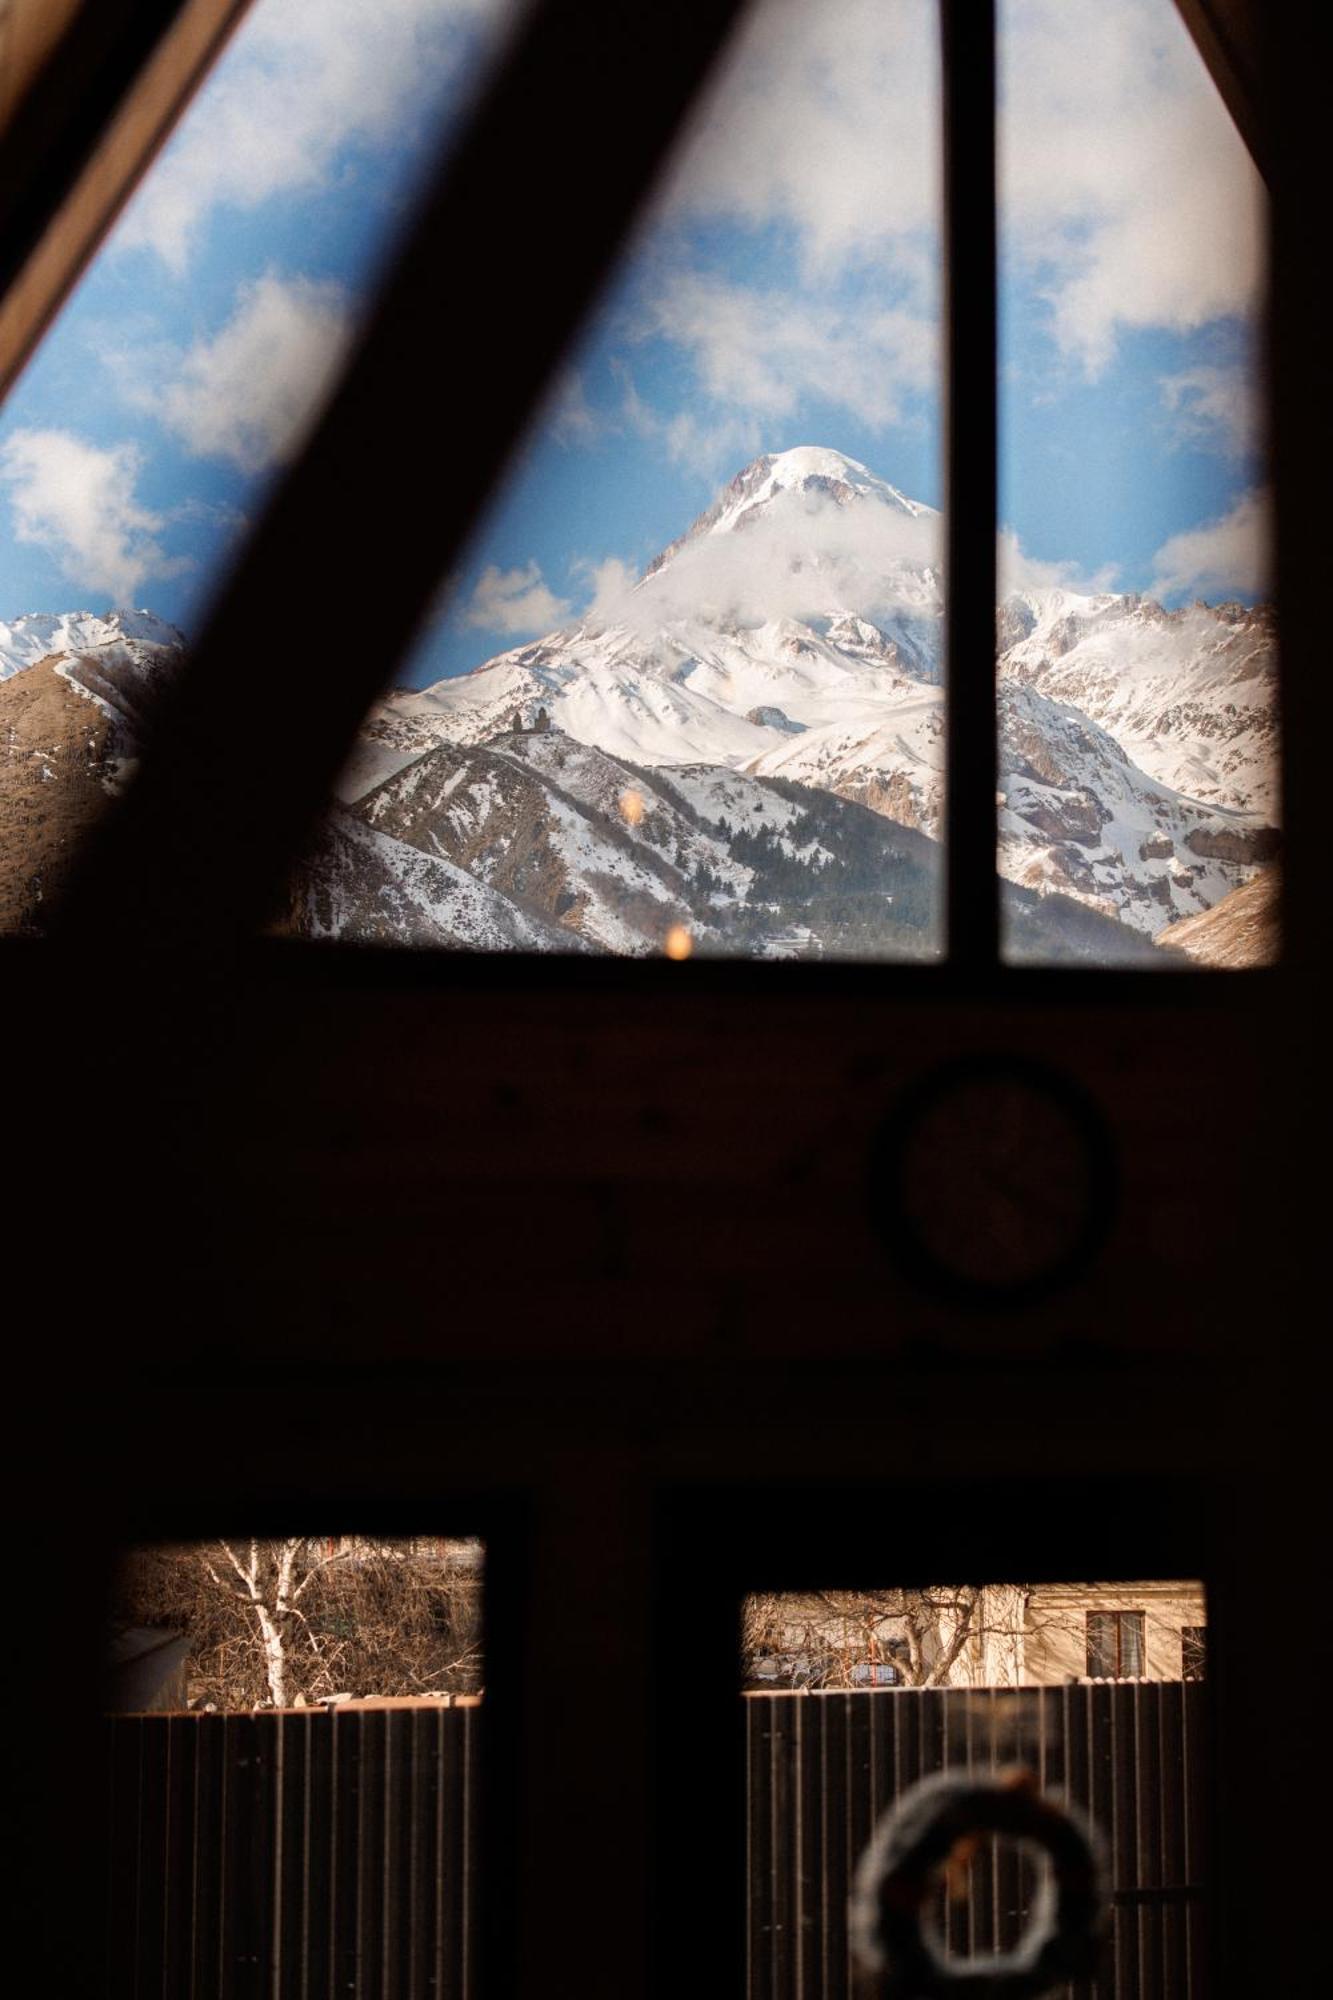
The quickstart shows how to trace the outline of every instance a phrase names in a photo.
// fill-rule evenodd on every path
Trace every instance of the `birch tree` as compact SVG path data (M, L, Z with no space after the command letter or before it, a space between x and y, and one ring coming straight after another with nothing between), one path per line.
M260 1706L291 1707L344 1695L397 1696L477 1693L482 1683L481 1545L432 1537L395 1541L329 1537L234 1540L143 1547L127 1552L112 1597L114 1623L170 1627L188 1636L187 1680L192 1703L232 1711Z
M275 1708L288 1707L290 1646L295 1629L302 1627L316 1654L320 1645L298 1602L316 1576L341 1559L339 1551L316 1559L311 1552L317 1545L306 1539L290 1539L274 1542L251 1538L242 1557L227 1540L216 1545L231 1574L222 1575L207 1554L201 1558L208 1575L220 1590L229 1590L254 1619L261 1644L270 1701Z

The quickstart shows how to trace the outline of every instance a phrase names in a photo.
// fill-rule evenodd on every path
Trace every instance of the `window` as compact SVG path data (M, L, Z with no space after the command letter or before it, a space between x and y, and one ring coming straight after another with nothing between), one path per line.
M1051 917L1064 904L1117 924L1088 954L1142 964L1231 963L1242 931L1250 963L1261 963L1276 940L1260 913L1274 908L1279 814L1277 636L1271 600L1262 343L1267 216L1264 184L1172 0L1002 0L998 7L999 109L1000 874L1042 888ZM1007 921L1005 951L1020 959L1035 955Z
M531 1767L514 1785L521 1838L487 1847L506 1861L504 1916L533 1962L520 1989L524 1994L577 1983L582 1972L598 1995L638 1995L647 1954L643 1913L647 1787L639 1776L650 1748L644 1687L659 1686L687 1754L703 1728L708 1757L675 1760L690 1783L681 1840L662 1844L681 1884L671 1880L657 1929L664 1955L690 1952L697 1984L697 1938L713 1925L678 1921L694 1896L730 1882L726 1815L700 1809L726 1781L728 1741L715 1756L707 1700L698 1697L694 1668L704 1680L731 1624L714 1645L688 1645L676 1620L650 1655L640 1632L651 1562L657 1559L651 1482L715 1480L726 1491L689 1540L687 1582L716 1537L717 1511L728 1503L751 1537L763 1511L754 1486L764 1474L798 1488L814 1467L839 1485L833 1500L843 1516L858 1511L843 1491L849 1468L899 1466L910 1489L860 1508L882 1549L894 1538L921 1564L922 1477L937 1468L943 1490L933 1505L961 1520L965 1503L955 1495L980 1466L1029 1471L1046 1488L1035 1513L1113 1520L1122 1535L1130 1461L1183 1484L1200 1466L1242 1468L1275 1517L1296 1487L1281 1421L1255 1423L1243 1455L1236 1448L1227 1368L1213 1361L1242 1330L1253 1354L1253 1328L1240 1328L1250 1296L1236 1266L1256 1260L1211 1257L1228 1178L1221 1172L1174 1172L1196 1190L1187 1218L1191 1260L1181 1260L1179 1211L1165 1205L1153 1231L1145 1216L1155 1183L1135 1173L1134 1128L1150 1107L1170 1100L1164 1135L1181 1160L1216 1165L1208 1141L1226 1116L1244 1136L1287 1130L1282 1108L1289 1050L1302 1051L1299 1034L1267 1039L1263 1076L1277 1082L1257 1112L1247 1097L1244 1117L1208 1076L1203 1098L1188 1064L1174 1064L1169 1045L1153 1069L1142 1065L1165 1013L1142 987L1090 981L1100 1006L1071 1024L1043 1000L1028 1004L1033 985L1063 1001L1068 982L1005 983L1020 994L1024 1020L988 1008L1000 980L951 988L935 969L893 980L869 973L838 987L822 1021L795 1007L767 1045L749 1039L776 1011L751 1005L757 978L695 983L683 1019L700 993L744 994L744 1006L710 999L703 1032L691 1043L664 1010L632 1022L639 1043L650 1046L662 1093L635 1100L644 1067L625 1060L630 1041L610 1010L583 997L679 986L676 968L610 967L613 977L581 986L574 1005L530 966L492 968L480 1007L454 965L390 974L395 984L392 1010L377 1005L385 970L372 959L329 953L281 1015L264 984L282 953L258 953L251 1018L299 1072L305 1095L290 1090L276 1063L267 1104L259 1092L235 1091L238 1126L253 1117L235 1206L222 1209L222 1230L242 1210L243 1227L216 1282L170 1297L176 1273L189 1269L195 1242L177 1247L152 1200L179 1160L201 1169L190 1192L201 1212L225 1178L204 1152L164 1149L130 1101L136 1079L155 1085L174 1064L207 1113L225 1101L237 1066L219 1060L212 1078L208 1014L158 1009L124 1050L103 1030L101 1078L69 1060L68 1014L55 1017L66 1040L40 1032L13 1040L20 1051L8 1091L21 1112L14 1129L41 1162L59 1148L67 1166L74 1133L86 1136L91 1157L115 1175L86 1173L86 1187L136 1188L134 1168L149 1165L133 1216L161 1263L139 1258L135 1324L93 1424L73 1432L70 1396L51 1399L62 1431L46 1429L39 1397L30 1428L36 1450L87 1437L87 1452L66 1451L77 1504L86 1491L113 1508L127 1486L153 1520L181 1478L196 1497L214 1490L232 1465L251 1493L314 1491L321 1476L355 1496L377 1485L388 1495L430 1491L460 1461L482 1489L512 1488L531 1512L532 1615L516 1610L496 1664L523 1673ZM900 1300L866 1256L866 1275L857 1273L855 1120L870 1117L907 1066L927 1063L956 1037L1044 1035L1065 1050L1072 1066L1114 1044L1111 1072L1122 1117L1130 1201L1110 1286L1093 1287L1046 1317L930 1312L902 1342ZM303 674L299 716L289 697L300 637L276 592L270 608L283 630L261 642L259 666L274 694L273 733L248 746L243 768L248 789L241 826L208 819L219 789L212 781L239 775L235 739L182 728L179 756L167 738L162 761L185 776L178 798L145 792L138 833L118 835L121 896L144 891L135 914L141 933L171 937L193 923L225 933L249 924L262 897L256 883L270 858L276 870L294 815L276 811L294 771L312 772L317 795L338 765L338 727L311 703ZM69 1205L52 1203L53 1176L35 1169L16 1177L19 1241L34 1267L55 1270L60 1310L73 1336L44 1343L71 1379L80 1346L77 1307L88 1306L83 1327L100 1324L122 1260L114 1237L108 1255L69 1256ZM51 1781L51 1759L70 1732L28 1731L16 1751L23 1759L21 1792L32 1802L37 1838L28 1837L24 1880L55 1907L69 1933L69 1881L83 1879L68 1786ZM1293 1956L1275 1880L1287 1855L1264 1874L1252 1840L1268 1816L1250 1810L1215 1815L1228 1879L1255 1882L1218 1919L1226 1955L1239 1932L1243 1956L1250 1921L1268 1953ZM296 568L307 608L349 574L347 534L322 534L337 512L375 536L348 483L305 479L284 516L312 523L322 574L280 558L281 524L266 524L259 544L273 553L268 582ZM1154 1357L1171 1348L1161 1283L1178 1286L1183 1268L1195 1282L1186 1422L1140 1421ZM557 181L597 107L594 87L615 124L617 89L606 90L603 72L590 66L583 90L574 66L548 92L568 130L548 139L550 176ZM389 1042L401 1063L400 1112L368 1128L369 1138L336 1115L348 1078L368 1072ZM1227 1786L1245 1778L1241 1807L1267 1803L1281 1781L1268 1756L1281 1726L1256 1711L1242 1743L1218 1748ZM815 1028L839 1043L844 1069L821 1096L823 1132L806 1144L799 1089L776 1088L800 1064L802 1032ZM270 1212L281 1226L293 1212L284 1179L314 1190L283 1253L255 1254L247 1206L258 1177L249 1170L257 1158L269 1170ZM484 1246L487 1269L463 1225L438 1198L447 1154L459 1154L495 1212ZM844 992L949 1000L948 1015L903 1052L925 1010L875 1009L873 1059L856 1005L839 1012ZM732 1106L780 1096L794 1142L766 1147L761 1170ZM350 711L401 645L401 628L373 635L371 649L331 678ZM479 370L476 404L458 412L464 445L508 422L507 406L516 392ZM966 1498L966 1510L1008 1553L1022 1516L993 1483ZM60 1713L89 1672L76 1644L50 1645L48 1707ZM684 1162L711 1167L709 1147L737 1162L720 1200L681 1195ZM1094 1444L1096 1462L1114 1468L1115 1486L1099 1508L1077 1507L1070 1474ZM1284 1186L1279 1149L1253 1148L1260 1161L1258 1214L1265 1223ZM1258 1592L1267 1538L1250 1532L1236 1548L1238 1583ZM396 442L419 442L390 394L361 405ZM335 1297L344 1239L356 1236L361 1288L346 1304ZM587 1612L600 1642L580 1649L571 1666L565 1621L571 1601ZM645 1158L661 1200L637 1208L621 1164ZM1289 1507L1291 1574L1313 1535L1314 1508ZM632 92L635 118L660 114L662 83L651 59L641 91ZM1228 1387L1225 1423L1196 1422L1200 1391ZM668 1293L679 1338L663 1364L652 1340L664 1322L660 1302ZM217 640L195 663L229 668L226 712L235 712L234 661ZM578 202L564 202L561 253L588 233ZM396 1204L401 1156L415 1142L414 1205ZM158 1380L145 1393L137 1370L146 1353L172 1364L167 1392ZM225 952L207 962L220 1014L231 997ZM784 1244L785 1180L796 1183L802 1232ZM1242 1083L1257 1038L1236 1034L1228 1051ZM723 1102L731 1131L707 1118L717 1081L737 1081ZM596 1951L588 1953L588 1883L600 1889ZM849 1327L864 1336L864 1365L841 1365ZM1294 408L1316 377L1299 367L1284 379ZM411 1072L427 1018L438 1062ZM511 1322L536 1305L517 1356L505 1344ZM240 1399L263 1369L263 1424ZM6 964L25 977L33 961L52 954L10 948ZM563 1024L578 1019L579 1064L567 1066ZM733 1242L720 1255L710 1210L722 1212ZM487 1146L479 1165L472 1148L450 1143L473 1127ZM486 463L458 504L464 514L491 475ZM75 1090L102 1113L96 1120L71 1116ZM601 1145L605 1103L616 1109L614 1146ZM386 477L371 510L390 513L395 487ZM237 1273L250 1311L228 1318ZM1300 679L1300 714L1308 714L1318 677ZM354 1198L332 1210L319 1196L334 1184ZM1230 1035L1234 1001L1207 1006ZM569 1228L571 1182L588 1224ZM1310 731L1292 730L1293 751L1308 762ZM180 862L163 836L180 812ZM395 582L408 558L385 536ZM279 1456L282 1421L295 1441L296 1459ZM550 1105L541 1088L551 1076L568 1093ZM644 16L650 60L652 21L666 9L624 10ZM315 952L287 952L306 979ZM588 1756L585 1744L613 1741L615 1756ZM1144 1690L1104 1687L1129 1707ZM1189 1016L1190 982L1180 982L1179 1020ZM993 861L993 796L982 796ZM527 1170L526 1205L506 1199ZM790 1572L792 1588L816 1574L808 1563ZM854 1217L844 1234L831 1226L834 1209ZM213 682L204 674L197 707L206 712ZM692 1367L705 1328L708 1368ZM1122 1349L1134 1348L1140 1367L1117 1366ZM525 1042L529 1022L540 1021L547 1038ZM533 1241L542 1246L541 1283L534 1281ZM380 370L382 389L402 386L402 376ZM824 1705L788 1704L809 1721ZM1183 1869L1165 1879L1186 1886L1198 1878ZM572 1077L599 1086L576 1099ZM713 1261L696 1257L695 1224ZM1291 145L1309 148L1310 136L1292 127ZM1245 1966L1257 1991L1264 1960ZM1287 982L1253 983L1288 998ZM1268 1241L1261 1225L1235 1241ZM1082 1689L1066 1690L1071 1710L1084 1702ZM1137 1574L1107 1562L1096 1574ZM613 1734L599 1711L609 1706L618 1725ZM1027 1365L1005 1368L1021 1345ZM874 1578L874 1562L862 1561L856 1574ZM252 612L264 591L248 582ZM455 1114L451 1127L437 1116L441 1105ZM1146 1536L1150 1547L1160 1512L1156 1507Z
M1202 1626L1183 1627L1181 1633L1181 1665L1182 1681L1203 1681L1206 1677L1207 1639L1206 1628Z
M1027 1769L1046 1797L1086 1813L1106 1843L1114 1914L1097 1985L1118 1996L1132 1990L1145 1964L1144 1993L1198 1996L1205 1991L1200 1936L1207 1919L1208 1867L1196 1829L1205 1805L1208 1717L1202 1689L1183 1689L1170 1656L1154 1679L1144 1673L1145 1631L1179 1632L1167 1608L1183 1604L1201 1616L1204 1590L1200 1581L1161 1579L1123 1585L1151 1610L1101 1610L1112 1586L1048 1581L889 1585L871 1589L836 1587L750 1596L741 1604L741 1710L745 1748L747 1993L807 1990L826 1996L860 1992L844 1919L848 1888L871 1828L921 1780L961 1768L985 1783L999 1770ZM988 1835L970 1844L966 1859L932 1884L927 1917L947 1957L1012 1950L1040 1891L1043 1870L1022 1849ZM851 1558L845 1514L823 1520L824 1558L846 1577ZM1085 1658L1098 1685L1077 1685ZM799 1658L803 1676L777 1671Z
M113 1857L106 1908L107 1990L186 1991L192 1972L204 1990L231 1989L234 1964L262 1962L285 1991L355 1989L365 1964L382 1965L386 1992L475 1994L479 1948L484 1546L478 1539L344 1535L143 1545L123 1551L112 1593L108 1670L104 1682L108 1760L107 1839Z
M1087 1613L1087 1675L1096 1679L1140 1678L1145 1672L1145 1615L1141 1610L1126 1611L1100 1611Z
M927 961L940 955L947 848L958 847L951 954L992 959L997 834L989 825L985 874L958 826L995 818L985 772L945 774L963 706L992 734L994 561L954 578L945 505L990 539L991 480L942 482L938 12L928 0L859 7L757 0L489 505L440 560L451 571L393 688L362 718L321 828L302 852L272 920L295 936L491 951ZM1257 595L1261 508L1239 492L1256 446L1217 478L1218 401L1252 398L1258 219L1251 168L1168 0L1050 6L1014 1L1001 14L1005 436L998 851L1007 953L1023 961L1179 965L1155 935L1253 887L1274 853L1275 642L1263 605L1185 614L1174 600L1194 584L1216 597L1232 578L1183 566L1202 508L1231 495L1240 513L1229 535ZM82 838L137 765L147 695L171 677L237 538L335 380L419 157L513 9L451 0L353 17L364 46L292 0L260 0L22 385L0 437L0 546L11 594L0 623L0 930L43 929ZM1122 311L1105 294L1157 198L1150 225L1191 298L1184 230L1236 250L1237 279L1158 351L1184 307L1172 286ZM1098 33L1082 175L1065 174L1064 79L1082 37ZM416 405L450 402L448 378L468 371L449 318ZM990 313L958 293L971 369L994 387ZM1164 568L1123 557L1152 494ZM1159 174L1110 198L1127 132ZM349 552L348 589L395 595L366 548ZM375 652L359 618L335 615L337 651ZM949 693L947 649L971 659L977 684ZM1208 139L1205 167L1173 140L1181 118ZM994 412L963 411L951 385L969 455ZM240 639L246 661L262 658L270 604ZM1164 402L1162 425L1119 421L1151 392ZM467 454L445 447L438 484L467 480ZM272 157L248 143L256 129L288 134ZM1246 952L1269 933L1244 900ZM1148 46L1151 89L1139 90L1134 38ZM985 263L990 215L967 255ZM1220 728L1229 768L1208 774ZM130 593L154 615L114 613Z

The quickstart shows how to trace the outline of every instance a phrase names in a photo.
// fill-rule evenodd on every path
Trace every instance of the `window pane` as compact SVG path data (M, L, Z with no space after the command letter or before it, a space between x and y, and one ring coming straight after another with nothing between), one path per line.
M927 957L937 950L943 740L938 432L939 94L936 8L926 0L761 0L745 23L636 237L395 692L374 711L339 788L340 805L293 887L295 929L410 943L626 954Z
M1093 1678L1115 1678L1119 1669L1118 1630L1117 1614L1094 1612L1087 1615L1087 1674Z
M1138 1677L1145 1672L1144 1641L1144 1614L1128 1611L1118 1614L1119 1644L1119 1672L1122 1677Z
M477 1949L478 1795L482 1710L481 1543L470 1539L330 1537L147 1546L125 1551L113 1594L106 1692L108 1757L107 1991L229 1992L254 1983L240 1968L262 1966L274 1992L361 1991L363 1967L376 1966L388 1991L407 1996L474 1992Z
M0 931L38 929L84 831L134 772L145 706L200 625L237 545L326 395L442 130L457 121L519 0L257 0L4 407L0 442ZM263 698L238 664L237 737L262 724ZM337 612L312 605L312 700L318 700L319 655ZM350 599L373 591L374 579L342 578Z
M1101 1833L1111 1872L1112 1909L1096 1990L1191 1995L1206 1991L1207 1872L1199 1832L1206 1808L1200 1781L1209 1763L1203 1690L1182 1684L1182 1636L1203 1630L1205 1594L1197 1581L991 1583L818 1590L748 1597L741 1611L741 1678L746 1767L747 1992L809 1989L822 1994L860 1992L845 1913L856 1868L880 1817L922 1780L961 1769L987 1782L1025 1768L1047 1799L1079 1808ZM933 1881L925 1913L949 1958L974 1958L1016 1947L1043 1875L1028 1849L986 1836L960 1844ZM1143 1609L1120 1609L1114 1598L1137 1598Z
M1275 866L1279 826L1275 631L1268 570L1268 509L1260 345L1266 216L1261 182L1171 0L1001 0L1001 604L999 617L1000 867L1004 878L1045 898L1048 934L1035 952L1014 919L1014 890L1005 892L1009 957L1049 959L1057 936L1080 937L1088 959L1160 965L1261 963L1275 954Z

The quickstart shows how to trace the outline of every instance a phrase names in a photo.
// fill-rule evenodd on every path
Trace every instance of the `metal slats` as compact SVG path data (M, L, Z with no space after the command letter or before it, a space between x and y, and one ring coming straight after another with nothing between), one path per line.
M478 1992L478 1710L458 1708L207 1716L183 1715L116 1718L109 1723L109 1820L105 1991L126 2000L328 2000L354 1992L360 2000L475 2000Z
M848 2000L857 1991L848 1952L845 1914L852 1871L879 1811L920 1777L949 1767L989 1775L1017 1761L1035 1766L1046 1791L1082 1806L1099 1825L1106 1845L1112 1892L1111 1935L1096 1978L1060 1990L1065 2000L1194 2000L1205 1993L1202 1837L1207 1811L1201 1788L1205 1710L1201 1685L1123 1683L1015 1690L923 1690L746 1696L748 1908L747 2000ZM947 1902L942 1890L931 1914L952 1953L974 1955L1012 1948L1024 1927L1038 1883L1037 1864L1007 1842L982 1844Z

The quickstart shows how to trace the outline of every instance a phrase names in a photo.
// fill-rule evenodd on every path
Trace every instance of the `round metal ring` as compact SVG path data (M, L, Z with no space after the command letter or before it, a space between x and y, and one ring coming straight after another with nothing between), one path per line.
M1104 1917L1103 1873L1097 1837L1081 1815L1040 1795L1031 1773L1022 1772L1007 1781L985 1782L949 1773L919 1782L883 1817L858 1866L849 1911L852 1942L862 1966L884 1978L883 1992L900 2000L934 2000L934 1996L967 1995L970 2000L1030 2000L1059 1983L1088 1976L1095 1964ZM961 1840L994 1832L1041 1848L1051 1857L1051 1874L1043 1881L1023 1937L1013 1951L981 1960L948 1960L923 1921L925 1906L941 1870Z

